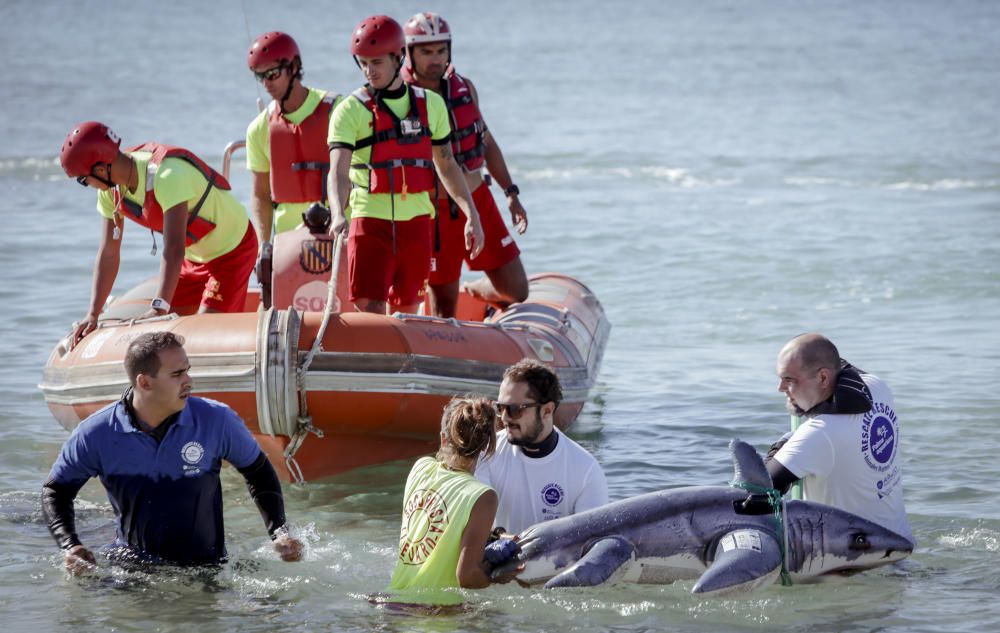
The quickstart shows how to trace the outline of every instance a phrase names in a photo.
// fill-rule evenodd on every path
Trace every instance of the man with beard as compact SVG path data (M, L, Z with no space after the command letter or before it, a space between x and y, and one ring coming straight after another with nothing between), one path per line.
M803 480L803 499L840 508L875 522L913 541L913 535L904 509L900 449L900 428L891 391L881 380L852 366L841 358L835 345L819 333L809 333L795 337L782 348L777 359L778 390L786 395L786 405L790 413L806 419L788 438L775 444L768 456L767 467L775 487L783 492L795 481Z
M515 534L536 523L571 515L606 504L608 500L607 485L603 470L594 457L578 444L554 427L554 415L562 396L558 377L552 370L536 360L524 359L506 369L500 388L496 406L504 427L497 435L496 451L492 457L480 459L475 472L477 478L495 489L500 499L494 525L501 526L509 533Z
M81 543L76 531L73 504L77 493L90 478L99 476L115 512L117 539L102 552L109 561L190 565L218 564L226 560L220 477L221 460L229 461L246 480L250 495L259 509L276 550L284 561L297 561L302 557L303 543L287 534L281 485L270 462L235 412L222 403L191 396L190 366L181 338L170 332L150 332L138 336L128 347L123 365L131 383L122 398L90 416L78 426L63 447L42 490L42 511L50 531L64 554L66 570L75 576L97 565L95 555Z
M402 27L389 16L377 15L363 19L351 34L351 52L367 83L341 102L334 111L328 134L331 168L328 188L333 216L329 231L331 236L347 234L350 299L359 311L380 314L391 312L416 312L431 265L431 221L436 210L430 195L435 187L435 173L462 211L464 244L475 258L483 248L483 234L475 204L451 150L451 131L446 105L439 94L404 83L399 73L405 58L405 39Z
M466 285L465 290L480 299L503 306L525 300L528 295L528 282L516 242L507 230L482 171L484 165L503 191L514 225L520 235L527 229L527 215L519 199L519 191L509 172L502 152L486 125L479 108L478 94L471 81L455 71L451 64L451 31L446 21L435 13L417 13L404 26L407 49L407 63L400 72L407 83L437 92L444 97L453 129L452 152L460 166L479 213L484 233L484 249L476 258L465 247L462 231L464 222L455 201L439 186L436 192L437 213L434 225L435 242L429 281L429 304L433 315L452 318L456 312L463 259L471 270L484 271L486 276Z

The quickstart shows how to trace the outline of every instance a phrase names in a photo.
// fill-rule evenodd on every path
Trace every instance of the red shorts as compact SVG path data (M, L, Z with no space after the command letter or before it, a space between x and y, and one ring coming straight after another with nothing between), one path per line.
M395 306L418 303L428 275L432 248L429 216L419 216L410 220L395 222L395 254L393 250L393 221L366 217L352 219L348 239L348 261L350 285L350 300L355 302L362 298L385 301Z
M444 193L438 200L437 225L440 237L440 249L433 254L429 283L436 286L450 283L459 280L463 259L470 270L483 271L494 270L514 260L521 252L508 230L487 184L483 182L471 195L478 211L484 234L484 249L477 258L470 260L464 241L465 214L456 208L457 218L452 220L449 197ZM434 239L435 224L431 223L432 244Z
M244 310L249 278L255 265L258 252L258 242L252 224L248 224L247 230L241 241L233 250L206 263L201 264L185 259L183 261L177 286L170 302L173 309L182 307L198 305L222 312L239 312Z

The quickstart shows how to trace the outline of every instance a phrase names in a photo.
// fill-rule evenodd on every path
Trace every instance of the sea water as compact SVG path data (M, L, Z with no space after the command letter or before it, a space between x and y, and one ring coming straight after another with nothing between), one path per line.
M1000 117L1000 5L990 2L657 2L441 2L431 3L123 2L9 1L0 4L2 60L0 306L0 618L4 631L531 631L985 631L1000 623L1000 435L997 431L1000 375ZM904 563L831 583L763 589L744 599L712 600L690 596L691 583L532 592L510 585L470 593L470 613L440 618L400 617L371 608L364 596L386 587L394 562L407 460L285 489L289 517L310 548L304 563L277 561L239 474L223 472L230 563L217 575L137 573L106 568L88 579L68 579L39 512L39 490L67 433L50 416L36 385L51 347L86 310L100 225L93 194L63 176L56 156L71 126L89 118L106 121L130 144L152 139L188 147L218 166L226 142L242 137L263 93L244 64L250 38L270 29L291 32L303 51L306 84L345 93L362 83L347 48L352 27L369 13L384 12L401 20L428 8L444 15L454 29L454 62L478 87L485 118L519 184L531 227L518 241L528 272L557 271L582 279L600 298L614 327L596 388L571 434L604 464L613 500L670 486L726 483L732 471L726 442L738 436L763 449L789 425L774 373L775 354L789 337L808 330L826 333L850 361L884 379L894 391L900 418L906 504L920 547ZM114 537L113 515L99 483L90 483L76 501L83 542L96 547ZM148 232L127 229L116 294L155 273ZM232 176L238 197L249 200L249 179L239 156Z

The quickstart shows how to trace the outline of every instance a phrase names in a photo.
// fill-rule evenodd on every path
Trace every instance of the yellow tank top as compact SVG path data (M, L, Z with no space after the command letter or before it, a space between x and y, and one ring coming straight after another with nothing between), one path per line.
M442 463L430 457L423 457L416 462L408 477L405 489L398 557L389 588L392 601L415 604L454 605L462 602L456 571L459 558L462 537L473 507L480 496L490 488L467 473L448 470Z

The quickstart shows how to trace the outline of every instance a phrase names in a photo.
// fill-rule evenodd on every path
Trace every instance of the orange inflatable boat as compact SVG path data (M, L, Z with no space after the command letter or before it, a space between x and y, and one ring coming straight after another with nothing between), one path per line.
M251 295L245 313L168 316L134 321L148 306L155 284L151 279L110 303L99 326L70 351L65 339L50 354L40 386L51 412L68 431L93 412L119 397L128 383L122 362L127 345L141 332L169 329L184 337L196 394L227 403L238 412L285 480L311 480L358 467L432 452L437 449L441 411L450 397L471 392L495 399L504 368L524 357L536 358L557 370L565 397L556 413L557 424L564 429L574 421L593 387L610 328L599 300L582 283L561 274L542 274L531 277L529 299L487 316L489 306L463 294L459 320L407 314L388 316L326 310L327 279L339 268L336 303L347 305L343 289L346 266L330 265L334 252L329 241L301 229L280 235L275 242L274 308L258 309L259 294Z

